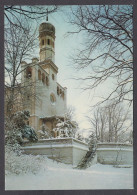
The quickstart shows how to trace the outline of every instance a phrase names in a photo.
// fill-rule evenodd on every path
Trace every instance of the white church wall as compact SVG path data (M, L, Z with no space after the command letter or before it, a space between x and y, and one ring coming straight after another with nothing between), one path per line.
M57 85L55 85L55 83L50 82L49 86L42 86L42 84L39 86L36 93L39 94L41 94L39 98L39 100L37 100L36 110L36 114L41 117L43 116L43 117L58 116L64 116L66 109L66 105L65 98L63 101L63 98L59 95L57 95ZM50 99L50 95L53 94L54 94L56 101L52 103ZM40 107L40 103L41 101L41 105Z
M39 98L36 103L36 115L37 115L41 117L46 117L55 116L64 116L64 115L66 111L66 98L62 99L64 98L60 97L62 96L57 94L57 84L56 79L57 81L56 74L53 70L50 70L50 74L48 75L49 79L49 85L43 84L42 81L38 81L38 83L36 89L36 94L39 94ZM51 102L50 97L51 94L54 94L55 98L55 103ZM52 78L52 74L54 74L54 81ZM63 87L62 86L62 91L65 91ZM40 107L40 103L41 101L41 105ZM66 94L65 95L66 97Z

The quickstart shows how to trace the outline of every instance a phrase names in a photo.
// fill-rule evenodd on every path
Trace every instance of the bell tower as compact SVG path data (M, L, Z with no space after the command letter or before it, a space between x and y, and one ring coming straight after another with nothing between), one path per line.
M41 23L39 29L39 43L40 53L39 51L40 57L40 61L49 60L51 60L54 64L55 62L55 27L51 24L47 22L43 23Z

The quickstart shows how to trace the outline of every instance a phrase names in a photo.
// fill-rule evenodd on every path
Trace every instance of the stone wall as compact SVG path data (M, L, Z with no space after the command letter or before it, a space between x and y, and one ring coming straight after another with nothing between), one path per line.
M121 165L133 165L133 146L129 144L117 143L100 143L102 144L98 144L97 153L97 159L98 163L104 164Z
M88 150L88 145L80 141L73 138L62 138L58 139L54 138L56 139L47 139L39 140L38 142L34 143L26 142L22 148L26 154L41 155L45 155L52 159L68 164L77 165L80 161L86 154Z

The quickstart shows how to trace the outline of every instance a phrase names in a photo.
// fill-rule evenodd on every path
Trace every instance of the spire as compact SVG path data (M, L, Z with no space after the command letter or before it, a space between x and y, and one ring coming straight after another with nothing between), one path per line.
M46 21L48 21L48 7L47 10L46 8L47 12Z

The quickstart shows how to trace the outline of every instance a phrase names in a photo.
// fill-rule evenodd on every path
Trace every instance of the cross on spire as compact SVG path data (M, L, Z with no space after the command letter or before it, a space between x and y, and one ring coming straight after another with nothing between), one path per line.
M47 10L46 8L47 12L46 21L48 21L48 7Z

